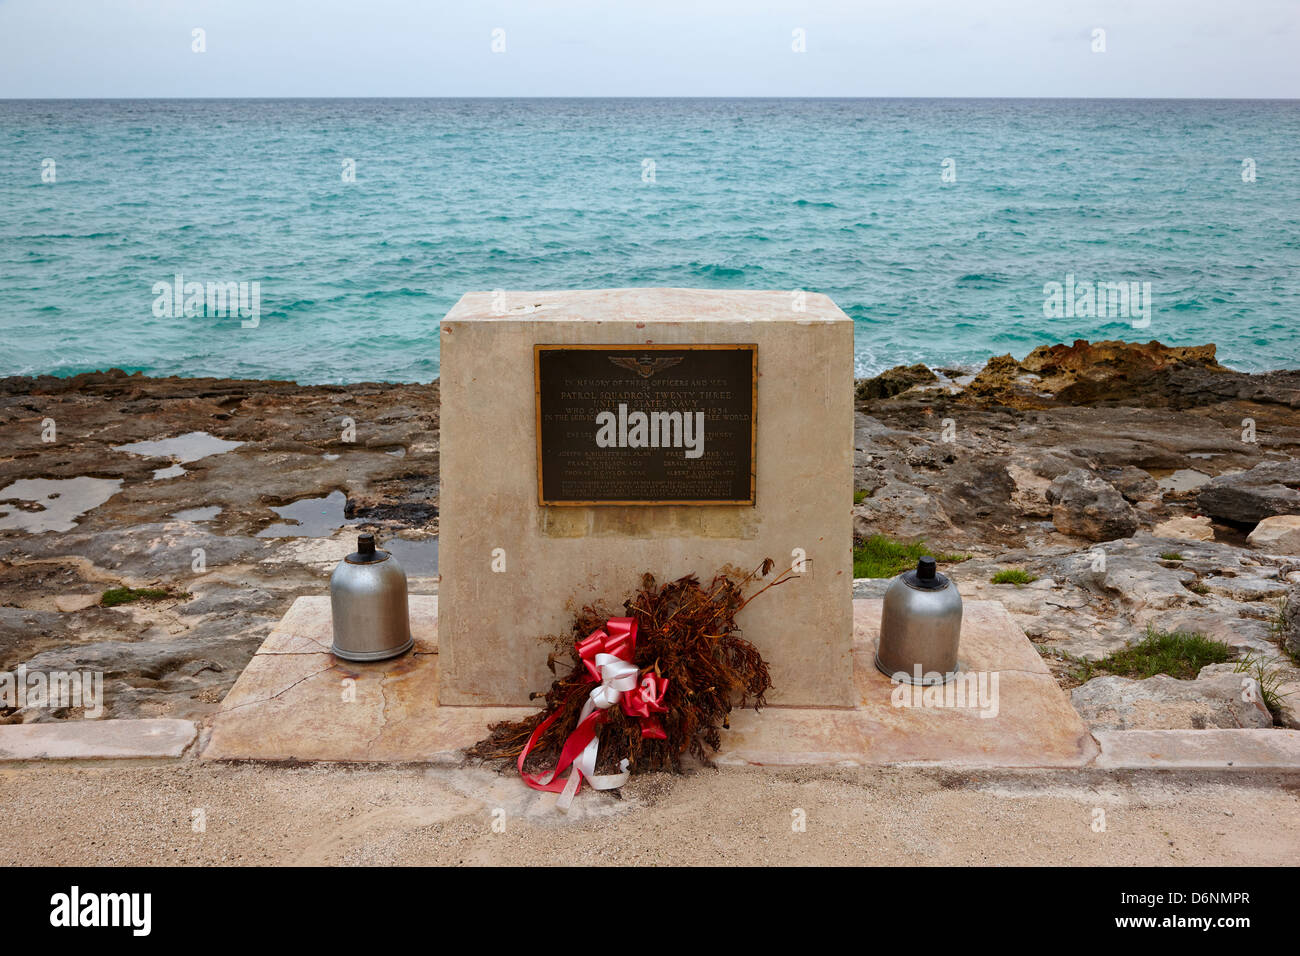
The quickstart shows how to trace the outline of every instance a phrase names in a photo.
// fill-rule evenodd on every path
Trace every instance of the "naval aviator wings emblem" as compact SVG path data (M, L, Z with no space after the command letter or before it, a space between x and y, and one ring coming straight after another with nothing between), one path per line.
M635 372L642 378L649 378L659 372L672 367L683 361L683 356L654 358L650 356L643 355L638 357L626 356L607 356L608 360L616 366Z

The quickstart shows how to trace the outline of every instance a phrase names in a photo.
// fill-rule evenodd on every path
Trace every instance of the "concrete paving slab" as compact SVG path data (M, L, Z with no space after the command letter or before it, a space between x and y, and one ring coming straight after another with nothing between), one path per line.
M998 602L968 601L964 607L959 663L966 676L948 686L946 694L895 685L874 666L882 603L879 599L855 599L855 674L859 707L842 710L775 708L733 714L719 764L789 765L829 764L928 764L958 767L1078 767L1095 756L1095 747L1087 728L1023 632Z
M1098 731L1094 735L1101 749L1093 765L1102 769L1202 769L1223 770L1292 769L1300 771L1300 730L1260 729L1154 730Z
M459 751L484 737L488 724L527 715L532 708L444 708L438 702L437 596L411 595L410 614L415 647L405 655L388 661L361 663L342 661L327 652L332 637L328 596L300 597L253 657L222 704L201 757L205 760L234 760L445 763L459 761Z
M197 736L197 725L192 721L168 718L141 719L69 720L56 722L0 725L0 761L139 759L179 758Z

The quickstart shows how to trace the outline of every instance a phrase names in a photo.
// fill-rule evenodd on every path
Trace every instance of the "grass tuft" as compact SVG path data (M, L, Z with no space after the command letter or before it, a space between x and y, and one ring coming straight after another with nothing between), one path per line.
M991 582L995 584L1013 584L1019 587L1038 580L1038 576L1018 568L998 570L991 578Z
M1098 661L1081 661L1073 676L1082 683L1101 673L1137 679L1145 679L1161 673L1180 679L1194 679L1202 667L1212 664L1227 662L1235 657L1237 651L1231 646L1197 632L1158 632L1148 627L1145 638Z
M919 558L925 555L931 555L940 563L958 563L969 559L970 555L959 553L943 553L937 554L922 541L907 543L896 541L884 535L876 534L864 540L853 552L855 578L889 578L915 567Z

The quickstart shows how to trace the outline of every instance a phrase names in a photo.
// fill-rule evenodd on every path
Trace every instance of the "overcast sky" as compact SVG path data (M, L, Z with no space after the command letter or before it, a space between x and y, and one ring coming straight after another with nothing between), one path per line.
M1300 97L1300 0L810 0L803 2L716 0L205 0L0 0L0 97L324 96L931 96ZM192 52L194 28L203 29L206 52ZM493 30L504 30L504 52L493 53ZM805 31L806 52L794 53L796 29ZM1096 29L1104 30L1105 52L1093 52Z

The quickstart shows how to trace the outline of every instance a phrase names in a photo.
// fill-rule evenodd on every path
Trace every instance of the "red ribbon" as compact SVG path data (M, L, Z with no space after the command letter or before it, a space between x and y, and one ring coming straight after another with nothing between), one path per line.
M525 772L524 765L537 740L560 715L559 711L542 721L533 732L518 758L517 765L522 778L530 788L547 792L562 792L568 783L558 777L574 763L597 735L599 726L608 719L607 709L617 700L626 715L640 718L643 738L666 739L666 733L654 713L667 712L663 700L669 681L654 673L646 673L634 689L622 691L607 686L596 656L609 655L626 665L632 665L637 631L636 618L610 618L605 628L598 629L575 645L590 682L599 682L603 686L591 692L592 701L604 701L603 707L596 703L589 704L591 709L565 741L555 768L549 774L532 774ZM581 787L582 773L575 765L571 772L578 775L577 786Z
M623 694L620 703L625 714L629 716L638 717L641 721L643 738L667 739L667 735L657 717L652 716L653 713L662 713L667 711L667 707L662 703L669 681L652 672L644 675L637 689Z

